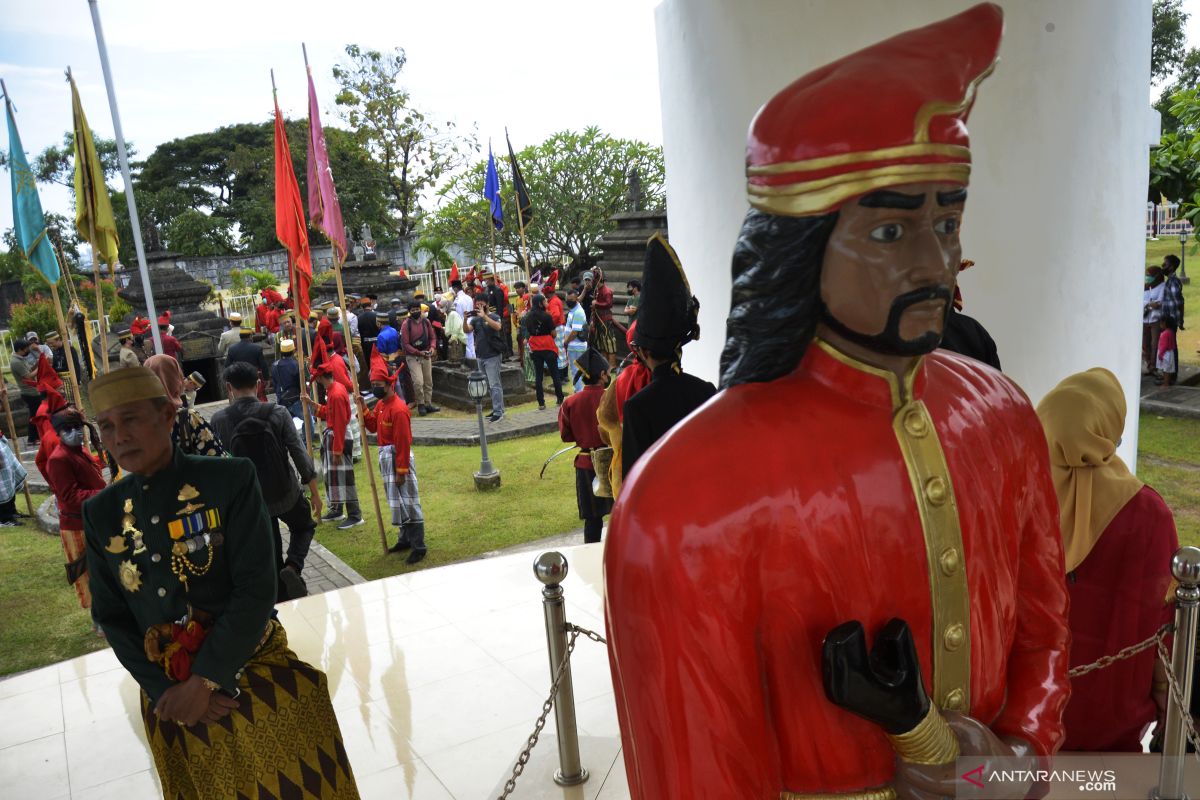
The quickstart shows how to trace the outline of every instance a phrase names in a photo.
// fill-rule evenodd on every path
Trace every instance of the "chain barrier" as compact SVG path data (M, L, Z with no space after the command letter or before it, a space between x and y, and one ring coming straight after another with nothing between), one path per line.
M1153 635L1142 642L1122 649L1117 654L1104 656L1089 664L1077 666L1069 671L1069 678L1075 678L1105 668L1119 661L1128 659L1152 647L1158 646L1160 650L1164 649L1164 638L1175 631L1174 623L1166 623Z
M531 752L537 744L543 729L555 703L561 681L568 665L578 637L582 634L586 638L599 643L606 644L606 640L597 633L568 622L565 627L570 636L565 654L556 669L548 697L543 704L542 711L535 723L534 730L527 739L526 745L522 750L515 763L510 778L506 781L504 789L498 800L506 800L515 789L517 781L523 773L525 767L530 759Z
M1163 641L1159 639L1157 646L1158 657L1165 667L1171 700L1179 709L1186 737L1193 747L1194 756L1200 764L1200 736L1197 732L1193 718L1188 704L1184 702L1183 692L1173 671L1171 663L1172 659Z
M1104 656L1089 664L1077 666L1069 671L1069 678L1076 678L1106 668L1117 662L1128 659L1153 647L1165 667L1172 701L1180 708L1187 738L1194 747L1196 760L1200 763L1200 735L1197 731L1189 710L1184 702L1182 690L1172 669L1170 655L1166 648L1165 638L1176 630L1174 623L1166 623L1154 635L1141 642L1122 649L1115 654ZM513 791L529 760L555 702L561 680L580 635L600 644L607 644L606 639L598 633L568 622L565 627L570 636L566 652L555 673L548 697L523 750L519 755L503 791L497 800L507 800Z

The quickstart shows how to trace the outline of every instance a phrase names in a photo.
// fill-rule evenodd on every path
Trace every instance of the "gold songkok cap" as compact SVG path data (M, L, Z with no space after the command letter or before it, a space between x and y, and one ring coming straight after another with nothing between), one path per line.
M281 353L290 353L295 351L295 342L291 339L282 339L280 343L280 349Z
M162 382L154 372L146 367L139 366L117 369L96 378L90 384L89 393L94 413L99 414L119 406L139 401L160 398L166 399L167 395Z

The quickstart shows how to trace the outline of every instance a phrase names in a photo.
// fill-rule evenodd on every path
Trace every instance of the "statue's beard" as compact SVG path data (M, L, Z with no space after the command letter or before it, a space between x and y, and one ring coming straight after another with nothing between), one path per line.
M918 356L927 354L937 348L941 341L952 307L953 292L947 286L931 286L905 293L893 300L884 330L876 334L865 334L851 329L831 314L827 308L822 306L822 321L832 330L847 340L881 354L900 356ZM945 309L941 332L931 330L914 339L903 339L899 331L903 313L910 307L919 303L939 299L944 301Z

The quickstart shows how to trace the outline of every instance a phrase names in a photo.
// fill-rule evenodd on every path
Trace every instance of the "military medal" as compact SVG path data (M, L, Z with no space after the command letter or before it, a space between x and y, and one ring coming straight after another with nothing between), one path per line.
M133 548L133 554L138 555L144 553L146 549L143 542L143 533L135 527L136 520L133 515L133 503L132 499L127 498L124 503L123 533L129 535L132 540Z
M126 552L128 549L128 545L123 535L113 535L105 549L110 553L115 554L120 554Z
M128 592L133 593L137 592L142 585L140 568L128 559L120 563L119 572L119 576L121 584Z
M199 493L191 484L184 484L177 496L177 500L181 502L187 502L195 499L199 497Z
M187 516L206 507L203 503L189 503L177 511L176 514L180 516Z

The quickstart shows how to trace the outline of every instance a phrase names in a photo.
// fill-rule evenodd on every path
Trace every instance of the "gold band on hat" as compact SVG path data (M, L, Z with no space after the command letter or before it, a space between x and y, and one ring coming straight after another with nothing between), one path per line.
M139 401L159 398L166 399L167 395L162 383L156 374L148 368L140 366L117 369L95 378L89 386L89 393L94 413L99 414L119 406Z
M776 186L748 185L749 204L758 210L778 215L793 216L811 216L831 212L851 198L889 187L926 182L969 183L970 163L932 163L928 164L902 164L842 174L816 180Z

